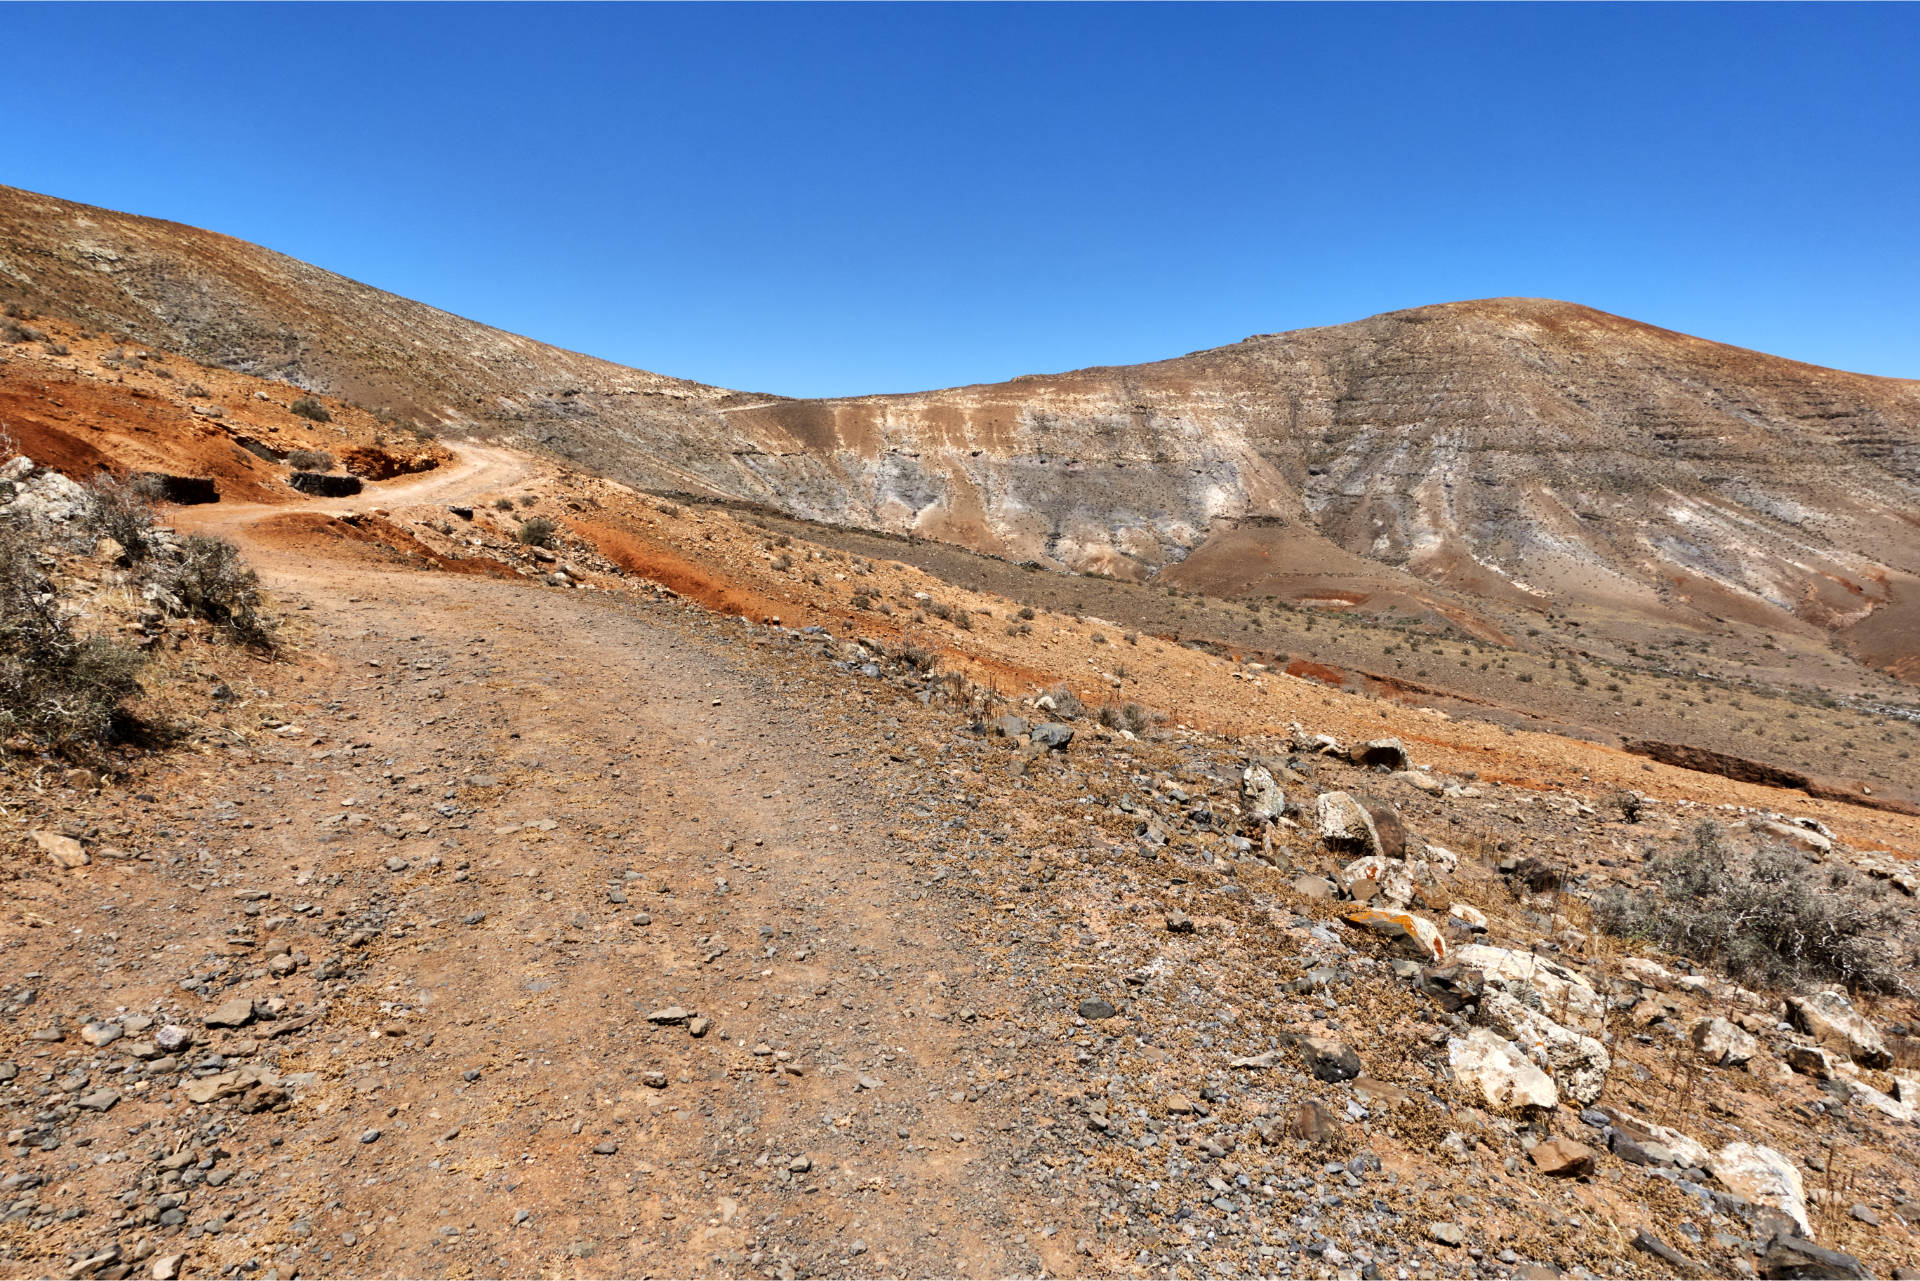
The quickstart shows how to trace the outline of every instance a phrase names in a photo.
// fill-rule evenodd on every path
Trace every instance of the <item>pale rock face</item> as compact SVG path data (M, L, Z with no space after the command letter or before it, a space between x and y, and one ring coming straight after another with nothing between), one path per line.
M1404 908L1411 902L1415 893L1416 881L1414 870L1408 863L1384 858L1378 855L1368 855L1347 865L1340 873L1341 885L1351 896L1360 881L1371 880L1379 885L1379 901L1397 908Z
M1471 904L1456 902L1449 906L1449 916L1477 932L1485 932L1490 924L1485 914Z
M1466 1037L1449 1039L1449 1062L1457 1081L1478 1091L1491 1109L1510 1110L1526 1107L1554 1108L1558 1103L1558 1093L1553 1080L1507 1040L1485 1027L1473 1027Z
M1709 1168L1724 1187L1749 1201L1778 1209L1793 1220L1804 1239L1813 1240L1814 1234L1809 1219L1803 1182L1799 1172L1790 1159L1771 1148L1736 1141L1722 1149Z
M1599 1099L1611 1064L1610 1055L1597 1039L1572 1031L1502 990L1490 989L1481 997L1479 1017L1488 1027L1511 1039L1521 1050L1551 1066L1554 1081L1566 1095L1585 1105Z
M1844 1054L1865 1068L1884 1068L1891 1064L1892 1058L1878 1030L1853 1005L1843 993L1824 989L1804 997L1789 997L1787 1003L1790 1020L1824 1047Z
M1240 804L1246 816L1258 822L1271 823L1283 816L1286 802L1282 791L1269 771L1262 765L1249 764L1243 772L1240 785Z
M1753 1036L1724 1018L1715 1017L1697 1022L1692 1029L1691 1038L1696 1049L1708 1062L1729 1067L1742 1065L1751 1060L1758 1049L1758 1043Z
M1620 963L1621 968L1643 985L1658 990L1670 990L1675 980L1675 975L1663 966L1649 959L1638 957L1626 957Z
M1403 941L1412 952L1430 963L1439 963L1447 958L1449 949L1438 928L1422 917L1403 911L1366 908L1348 912L1342 919L1348 924Z
M1457 949L1452 958L1457 963L1480 969L1489 982L1510 986L1525 984L1538 993L1547 1011L1565 1026L1594 1032L1604 1027L1604 1000L1585 977L1545 957L1481 944L1470 944Z
M1380 849L1380 839L1371 818L1364 807L1346 792L1335 791L1323 794L1316 798L1315 806L1318 831L1322 840L1337 845L1362 848L1375 853Z
M1849 1091L1850 1101L1867 1106L1896 1121L1907 1122L1914 1119L1915 1111L1908 1103L1890 1096L1851 1076L1843 1076Z

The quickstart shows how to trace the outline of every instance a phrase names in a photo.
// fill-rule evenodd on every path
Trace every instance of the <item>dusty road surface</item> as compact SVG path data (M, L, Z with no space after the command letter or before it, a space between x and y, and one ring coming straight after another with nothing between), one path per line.
M187 1189L188 1271L213 1272L249 1260L278 1274L375 1275L1010 1274L1066 1266L1073 1236L1049 1232L1062 1207L1020 1200L1004 1177L998 1119L968 1101L956 1016L974 963L886 846L889 819L849 752L862 727L710 617L684 606L482 577L395 571L255 535L288 508L226 506L177 514L240 542L286 610L306 668L290 669L289 722L259 750L157 779L118 816L129 835L185 856L101 872L97 892L121 888L116 935L186 942L112 971L112 1006L197 999L175 990L207 942L246 930L253 945L230 963L245 968L283 942L300 967L221 988L218 997L278 995L318 1020L274 1044L289 1018L199 1035L231 1068L276 1051L299 1105L213 1124L177 1090L127 1094L113 1121L241 1172ZM465 447L456 467L305 509L336 512L473 501L527 477L531 464L505 450ZM144 1157L100 1170L127 1180L151 1170ZM326 694L302 710L299 686L309 681Z

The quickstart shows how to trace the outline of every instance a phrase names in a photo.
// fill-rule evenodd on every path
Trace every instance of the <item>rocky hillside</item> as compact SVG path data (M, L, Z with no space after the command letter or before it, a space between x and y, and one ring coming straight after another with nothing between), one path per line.
M1551 610L1621 639L1655 625L1699 631L1742 626L1818 650L1831 642L1872 665L1911 675L1920 604L1920 385L1807 366L1662 330L1568 303L1511 298L1415 309L1339 326L1260 337L1171 360L909 395L810 401L744 395L617 366L468 322L225 236L0 188L0 288L11 299L197 357L482 435L513 435L635 484L753 500L814 520L922 535L1017 560L1131 578L1157 577L1210 592L1426 613L1489 635L1517 636Z

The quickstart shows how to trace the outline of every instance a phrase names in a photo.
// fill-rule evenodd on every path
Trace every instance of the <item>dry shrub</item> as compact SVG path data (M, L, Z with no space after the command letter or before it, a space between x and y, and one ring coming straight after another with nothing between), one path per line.
M134 650L106 639L77 637L63 616L56 592L40 566L34 542L16 530L0 528L0 724L9 736L24 735L41 747L72 758L83 758L119 735L128 718L122 704L137 692L142 657Z
M1856 990L1903 992L1913 958L1908 956L1911 923L1880 886L1837 864L1812 865L1798 852L1773 843L1735 850L1719 824L1707 820L1697 827L1686 845L1647 864L1651 886L1641 891L1611 890L1594 900L1594 923L1613 934L1644 939L1684 958L1715 965L1741 984L1789 985L1810 980L1837 981Z
M1148 709L1135 702L1109 703L1102 706L1098 714L1099 724L1110 729L1122 729L1138 734L1151 726L1152 716Z
M535 516L522 522L517 532L517 540L524 545L538 547L547 547L551 545L556 529L555 521L547 518Z
M104 475L87 485L90 502L80 521L82 530L96 538L110 538L119 544L131 560L137 562L146 560L154 550L154 503L157 485L152 478L120 478Z
M331 472L336 464L334 457L328 451L301 449L292 451L287 455L286 463L294 470L324 473Z
M289 411L296 415L318 423L327 423L332 421L332 415L319 400L310 396L304 396L294 400L289 406Z
M912 641L902 646L897 656L901 662L919 672L930 672L939 664L939 653Z
M1066 685L1059 685L1047 694L1053 701L1055 713L1063 719L1075 719L1086 712L1085 704Z
M179 561L165 567L157 577L160 586L178 600L187 615L210 622L234 642L272 649L277 626L266 606L257 575L231 543L209 535L195 534L186 538Z

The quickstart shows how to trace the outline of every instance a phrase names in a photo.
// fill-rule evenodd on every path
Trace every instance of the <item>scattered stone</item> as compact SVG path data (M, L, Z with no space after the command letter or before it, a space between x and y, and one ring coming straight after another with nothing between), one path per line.
M190 1047L193 1042L193 1033L185 1027L173 1023L162 1026L154 1035L153 1042L157 1049L167 1054L177 1054Z
M691 1017L690 1012L678 1006L671 1006L654 1011L648 1015L648 1021L657 1025L671 1025L684 1024Z
M1795 1072L1813 1077L1818 1080L1831 1080L1834 1074L1834 1065L1828 1053L1819 1047L1795 1044L1789 1047L1786 1056L1789 1067Z
M703 1037L711 1028L712 1020L703 1016L697 1016L687 1020L687 1029L690 1035L695 1038Z
M1195 926L1193 920L1184 912L1177 909L1169 909L1165 915L1165 927L1169 933L1180 934L1191 934L1195 932Z
M1515 1111L1525 1107L1553 1108L1559 1103L1558 1091L1552 1079L1503 1037L1485 1027L1473 1027L1464 1038L1451 1038L1448 1042L1449 1062L1457 1081L1479 1092L1490 1108Z
M1891 1065L1892 1057L1879 1032L1854 1006L1844 993L1833 990L1823 990L1804 997L1788 997L1787 1005L1790 1021L1824 1047L1843 1054L1864 1067L1881 1069Z
M668 1083L667 1075L664 1070L653 1069L642 1072L642 1083L652 1089L665 1089Z
M1750 1202L1771 1207L1788 1216L1798 1227L1803 1237L1812 1237L1802 1177L1791 1160L1772 1148L1741 1142L1727 1144L1714 1158L1711 1170L1717 1180L1728 1190Z
M1077 1010L1079 1016L1090 1021L1097 1021L1115 1017L1118 1012L1114 1004L1104 998L1090 997L1082 1000L1078 1003Z
M1604 1029L1605 1001L1587 978L1544 956L1480 944L1466 944L1453 950L1451 961L1478 969L1489 983L1499 982L1511 989L1523 984L1540 996L1542 1006L1559 1021L1578 1030L1596 1032Z
M1358 850L1363 853L1380 854L1380 839L1366 808L1346 792L1336 791L1319 795L1314 803L1318 834L1324 842L1337 848Z
M120 1024L111 1022L95 1022L84 1025L80 1034L83 1041L89 1045L97 1047L103 1047L120 1039L125 1029Z
M1535 1144L1528 1154L1530 1161L1548 1177L1569 1178L1590 1175L1594 1172L1595 1155L1592 1149L1570 1138L1558 1137Z
M75 1104L82 1109L103 1112L111 1109L121 1100L121 1094L111 1089L102 1088L82 1095L75 1099Z
M1349 925L1399 940L1414 954L1429 962L1438 962L1447 958L1448 946L1439 931L1430 921L1408 912L1366 908L1347 912L1342 918Z
M1691 1040L1699 1054L1710 1063L1730 1067L1740 1066L1750 1061L1758 1051L1758 1043L1755 1037L1725 1018L1716 1017L1698 1021L1692 1029Z
M54 832L43 830L34 830L29 835L47 858L57 866L64 869L72 869L87 865L91 858L76 839Z
M1428 1234L1433 1241L1451 1247L1457 1247L1463 1244L1466 1238L1465 1229L1457 1223L1446 1221L1429 1223Z

